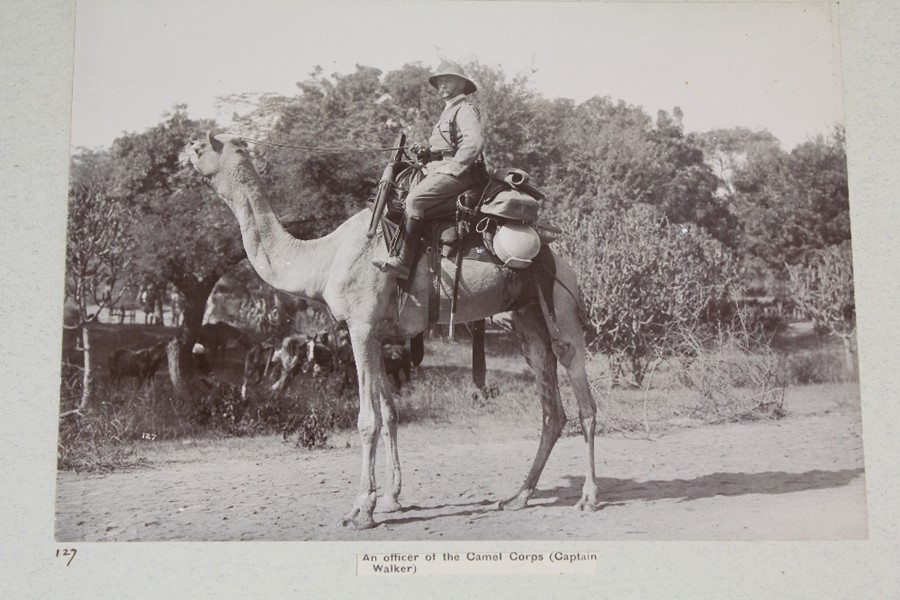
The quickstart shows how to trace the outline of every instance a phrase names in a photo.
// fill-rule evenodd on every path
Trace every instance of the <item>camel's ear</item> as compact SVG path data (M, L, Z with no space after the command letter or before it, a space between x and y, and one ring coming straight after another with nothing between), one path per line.
M213 136L211 132L208 132L207 135L208 141L212 149L217 152L221 152L224 146L223 143L218 140Z

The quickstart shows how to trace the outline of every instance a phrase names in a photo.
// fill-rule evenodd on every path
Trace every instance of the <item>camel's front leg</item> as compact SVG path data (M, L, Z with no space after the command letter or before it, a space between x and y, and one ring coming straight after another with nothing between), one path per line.
M359 496L353 509L342 521L344 525L363 529L376 526L373 517L376 500L375 460L379 433L385 438L386 475L384 495L377 503L382 512L393 512L400 509L399 497L401 490L401 473L397 440L397 408L384 369L380 341L369 334L370 329L362 331L351 329L351 340L357 366L360 398L360 408L358 423L362 444L362 477Z
M373 514L376 503L376 487L375 466L378 438L382 425L380 391L383 386L383 365L381 367L380 344L369 336L369 331L355 332L351 328L351 338L356 361L359 384L360 410L357 422L362 444L362 469L359 495L352 510L342 520L342 525L359 529L367 529L375 526Z
M341 521L343 526L358 529L367 529L375 526L373 515L376 502L376 490L375 463L379 432L381 425L380 407L373 400L370 393L367 398L360 390L360 409L357 424L361 439L362 453L362 469L359 494L352 509ZM360 374L360 382L365 378Z

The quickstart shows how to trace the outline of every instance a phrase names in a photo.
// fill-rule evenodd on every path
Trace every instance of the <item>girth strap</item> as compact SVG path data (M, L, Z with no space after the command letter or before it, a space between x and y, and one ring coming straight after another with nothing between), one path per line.
M438 227L432 226L430 238L430 243L425 250L426 254L429 276L428 321L428 326L430 327L438 322L440 313L440 298L441 264L440 241L440 232Z
M479 389L485 388L486 374L485 341L485 320L481 319L471 323L472 329L472 360L473 370L472 374L473 382Z

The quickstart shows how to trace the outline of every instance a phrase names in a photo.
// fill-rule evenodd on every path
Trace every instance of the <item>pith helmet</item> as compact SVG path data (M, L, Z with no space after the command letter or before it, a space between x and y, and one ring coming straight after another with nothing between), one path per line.
M467 95L471 94L477 91L477 86L472 80L467 77L464 70L459 64L452 61L444 61L438 66L437 73L429 77L429 82L433 87L437 88L436 79L442 75L453 75L459 77L465 81L463 93Z

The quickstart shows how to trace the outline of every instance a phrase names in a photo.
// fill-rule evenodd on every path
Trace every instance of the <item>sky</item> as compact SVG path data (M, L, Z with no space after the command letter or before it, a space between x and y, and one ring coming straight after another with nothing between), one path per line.
M124 132L139 132L160 122L175 103L186 103L191 118L211 117L226 125L229 115L217 109L216 97L245 92L293 95L317 65L327 73L353 73L357 64L388 71L414 61L435 68L443 57L463 62L473 60L502 67L508 76L527 72L533 88L547 98L565 97L580 102L598 94L640 106L649 114L681 107L687 132L739 126L771 131L787 150L843 122L839 28L836 10L827 4L522 2L409 1L365 2L274 0L156 0L79 0L77 5L71 143L73 147L103 148Z

